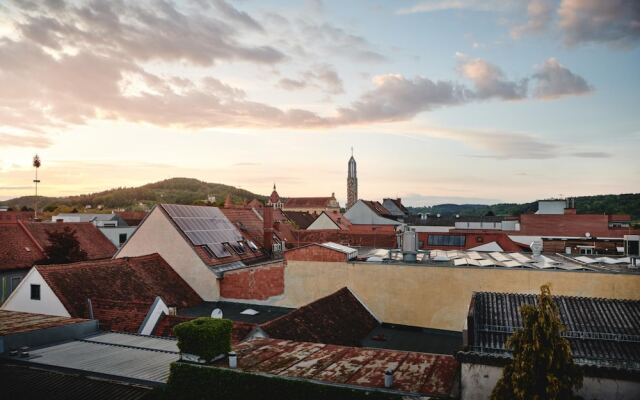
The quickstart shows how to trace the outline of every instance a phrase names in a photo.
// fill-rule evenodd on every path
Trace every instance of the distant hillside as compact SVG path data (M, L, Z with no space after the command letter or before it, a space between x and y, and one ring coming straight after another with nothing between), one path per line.
M613 214L630 214L634 220L640 220L640 193L635 194L601 195L576 197L575 203L578 213ZM505 203L490 205L464 204L460 205L454 204L443 204L426 207L409 207L414 213L425 212L433 214L450 215L458 214L462 216L483 216L490 212L496 215L509 216L535 212L537 209L537 202L519 204L513 203Z
M235 203L239 203L257 198L264 201L265 196L254 194L248 191L221 184L204 182L196 179L184 178L173 178L148 184L139 187L125 188L118 188L96 193L65 197L39 197L39 205L51 211L57 207L79 209L90 203L94 208L100 204L109 209L131 209L148 208L157 203L192 204L199 202L204 202L211 195L216 197L216 204L222 204L229 193ZM6 205L15 209L19 209L24 206L33 208L34 202L34 196L25 196L1 202L0 205Z

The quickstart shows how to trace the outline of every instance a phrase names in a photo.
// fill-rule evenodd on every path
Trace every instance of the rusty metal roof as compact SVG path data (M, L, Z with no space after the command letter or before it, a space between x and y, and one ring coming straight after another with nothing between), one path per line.
M394 385L389 389L406 394L448 397L454 389L459 364L453 356L366 348L360 348L305 342L297 342L274 339L254 339L237 344L234 348L238 356L238 368L243 371L269 374L289 378L307 379L329 384L337 384L363 388L384 389L384 372L388 369L393 369ZM219 360L216 366L225 368L227 360Z

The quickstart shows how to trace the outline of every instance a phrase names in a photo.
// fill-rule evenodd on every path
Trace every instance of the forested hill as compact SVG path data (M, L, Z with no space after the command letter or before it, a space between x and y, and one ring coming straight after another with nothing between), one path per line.
M578 213L613 214L630 214L633 220L640 220L640 193L633 194L602 195L575 197L575 202ZM427 212L432 214L451 215L458 214L462 216L483 216L492 213L496 215L502 215L507 216L535 212L537 209L537 202L519 204L513 203L505 203L490 205L468 204L443 204L426 207L409 207L414 213L423 212Z
M204 182L196 179L184 178L173 178L148 184L139 187L123 188L118 188L96 193L65 197L39 197L39 204L51 212L57 208L82 208L86 205L96 206L101 205L109 209L134 209L147 208L157 203L191 204L204 203L210 195L216 196L216 204L221 205L229 193L232 197L233 202L239 203L257 198L264 201L265 196L257 195L245 190L222 184ZM25 207L33 208L34 202L34 196L26 196L0 202L0 205L6 205L16 210Z

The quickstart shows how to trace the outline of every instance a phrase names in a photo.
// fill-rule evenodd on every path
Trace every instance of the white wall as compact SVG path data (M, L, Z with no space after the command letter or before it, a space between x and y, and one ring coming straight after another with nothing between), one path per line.
M502 368L498 367L479 364L462 363L461 368L461 400L482 400L489 399L492 391L502 374ZM632 400L640 398L640 382L636 382L620 380L595 378L593 377L584 377L582 388L575 393L587 400L595 399L620 400Z
M448 232L455 227L451 226L433 226L411 225L410 228L415 231L418 232L434 232L438 233L443 232Z
M119 235L123 233L127 235L127 239L132 236L136 229L135 225L134 227L98 227L99 231L106 237L118 248L120 247Z
M386 225L401 225L400 222L385 218L379 216L365 204L360 200L354 204L344 215L351 223L356 224L363 224Z
M151 335L152 332L162 315L168 315L169 311L167 306L163 300L159 297L157 297L153 304L143 324L140 328L138 333L142 335Z
M217 301L219 297L219 284L214 274L204 263L191 246L172 224L168 218L162 211L158 205L137 229L133 235L116 254L114 258L132 257L156 253L160 254L177 273L206 301Z
M4 310L44 314L50 315L70 317L69 313L35 267L33 267L17 288L0 308ZM40 284L40 300L31 300L31 284Z
M339 230L339 227L323 212L312 224L308 226L307 230L324 230L328 229Z

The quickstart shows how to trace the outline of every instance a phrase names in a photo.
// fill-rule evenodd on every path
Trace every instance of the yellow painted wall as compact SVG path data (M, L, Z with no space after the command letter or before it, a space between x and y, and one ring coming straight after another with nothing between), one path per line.
M288 261L285 271L285 295L273 304L283 306L298 307L334 292L342 287L347 286L367 305L376 316L384 322L459 331L463 329L472 293L478 291L537 293L542 284L551 283L552 293L558 295L598 297L640 300L640 275L531 270L525 269L512 270L487 268L436 267L359 263L345 263Z

